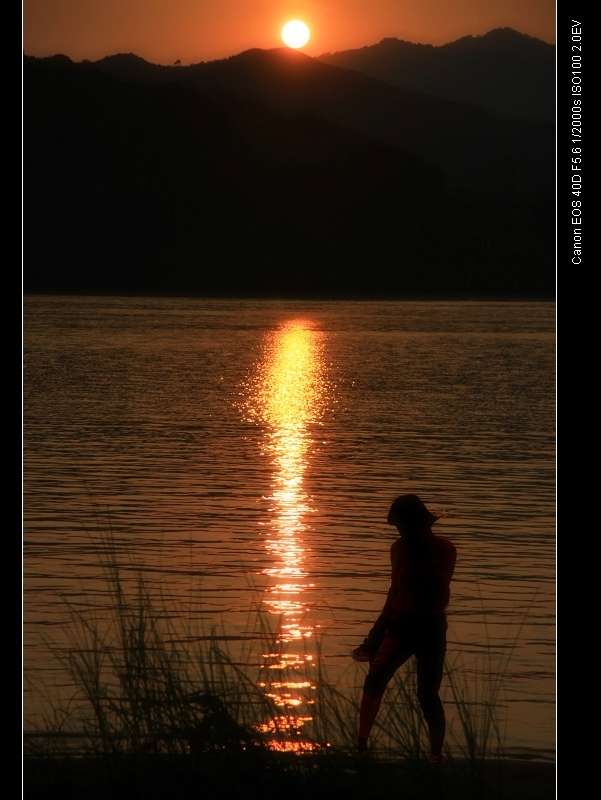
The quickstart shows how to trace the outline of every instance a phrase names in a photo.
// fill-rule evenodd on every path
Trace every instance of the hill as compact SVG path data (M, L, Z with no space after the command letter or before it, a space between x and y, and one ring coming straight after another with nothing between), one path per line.
M471 191L497 190L500 173L505 182L513 182L513 190L524 195L545 184L550 191L553 186L554 152L554 128L550 122L517 120L504 117L472 104L455 102L399 87L351 70L335 67L288 48L278 48L271 50L249 50L226 59L184 67L162 67L148 64L132 55L117 55L96 62L97 68L123 80L150 85L173 83L211 93L221 91L256 100L289 117L304 112L362 134L375 141L396 146L442 169L446 179Z
M474 107L437 100L325 64L292 51L250 51L222 61L183 67L158 67L131 55L117 55L95 63L76 64L63 56L24 60L24 291L74 291L299 296L554 296L554 194L547 189L553 182L544 153L550 143L542 137L517 151L514 122Z
M448 100L473 103L500 114L526 119L552 120L555 116L556 78L556 50L555 46L508 28L494 29L483 36L468 36L441 46L417 44L393 38L387 38L376 44L358 49L322 54L318 59L327 64L357 71L406 89L421 91Z

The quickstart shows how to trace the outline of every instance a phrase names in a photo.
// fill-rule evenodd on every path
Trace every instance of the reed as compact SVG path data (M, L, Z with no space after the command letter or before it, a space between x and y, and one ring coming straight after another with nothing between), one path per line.
M227 753L228 757L277 759L283 751L298 752L299 729L285 723L285 713L262 688L265 666L252 646L264 653L278 653L281 643L268 615L258 610L252 621L247 654L230 656L227 631L215 626L190 631L179 612L168 605L158 583L150 584L142 565L129 559L126 545L111 534L104 536L98 550L110 601L107 608L84 612L67 600L69 648L54 651L74 686L70 701L56 710L37 736L25 737L25 757L56 754L58 741L71 741L76 752L94 756L203 756ZM444 701L449 722L447 736L447 770L461 778L462 798L495 797L485 766L502 758L504 733L499 700L512 648L508 648L505 661L476 673L466 671L460 653L446 669L445 684L452 695ZM433 792L431 774L423 784L428 752L427 733L416 698L415 673L410 661L394 678L387 692L372 735L373 761L404 763L406 789L429 786ZM354 758L360 688L364 670L349 659L350 680L345 680L345 689L330 680L318 649L315 674L307 676L312 692L310 718L301 732L311 758L327 754L328 758ZM299 680L298 670L282 676L282 680ZM287 771L305 769L298 758Z
M90 610L92 603L83 612L66 598L68 648L50 647L73 683L73 694L64 706L54 709L52 720L46 719L46 741L70 739L87 753L187 753L201 749L261 746L256 730L276 709L253 679L238 665L227 650L227 635L213 626L208 633L184 631L174 620L181 621L166 605L159 586L150 585L140 564L123 563L123 548L113 535L104 538L99 549L103 575L111 601L107 612ZM35 737L25 737L26 745L33 749L42 740L39 729Z

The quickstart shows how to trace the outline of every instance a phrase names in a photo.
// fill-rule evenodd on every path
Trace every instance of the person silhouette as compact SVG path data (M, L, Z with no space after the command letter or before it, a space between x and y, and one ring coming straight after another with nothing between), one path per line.
M369 736L377 716L385 689L394 674L411 656L415 657L417 676L417 698L429 732L431 761L435 764L442 764L446 724L444 710L439 694L443 673L446 644L447 621L445 611L450 599L450 585L456 562L456 548L450 540L436 536L431 526L447 512L431 513L416 494L407 494L396 497L390 508L386 523L397 528L399 536L392 545L390 551L392 573L390 586L383 609L362 645L352 651L352 657L358 661L369 661L369 668L364 683L359 716L358 750L361 755L367 754Z

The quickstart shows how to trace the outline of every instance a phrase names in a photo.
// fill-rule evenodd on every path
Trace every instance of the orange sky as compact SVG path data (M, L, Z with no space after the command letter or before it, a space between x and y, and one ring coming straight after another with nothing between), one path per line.
M548 42L555 42L555 1L551 0L23 0L23 49L25 54L39 57L63 53L75 61L94 60L120 52L131 52L153 63L172 64L178 59L185 64L224 58L254 47L267 49L282 46L280 31L285 22L295 17L309 24L312 36L303 51L311 56L374 44L388 36L418 43L443 44L467 35L483 34L496 27L510 27Z

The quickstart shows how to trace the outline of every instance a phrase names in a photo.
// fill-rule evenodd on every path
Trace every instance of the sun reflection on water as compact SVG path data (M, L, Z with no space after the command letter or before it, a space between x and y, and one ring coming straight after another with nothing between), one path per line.
M271 581L264 603L269 611L278 616L277 640L280 651L264 655L266 668L281 677L261 684L266 694L283 713L262 727L263 732L301 734L301 728L312 718L305 711L313 702L310 696L314 686L311 680L281 679L282 675L297 671L308 671L315 665L315 653L309 650L314 627L307 620L308 602L307 593L315 586L310 581L309 563L311 550L307 546L308 517L315 510L303 486L312 444L312 426L318 424L324 409L326 384L322 334L311 321L297 319L286 323L268 336L264 356L250 385L248 408L252 417L266 428L262 446L273 464L268 521L261 521L265 532L265 547L272 559L272 566L262 571ZM273 748L303 752L312 747L309 741L280 741L273 739Z

